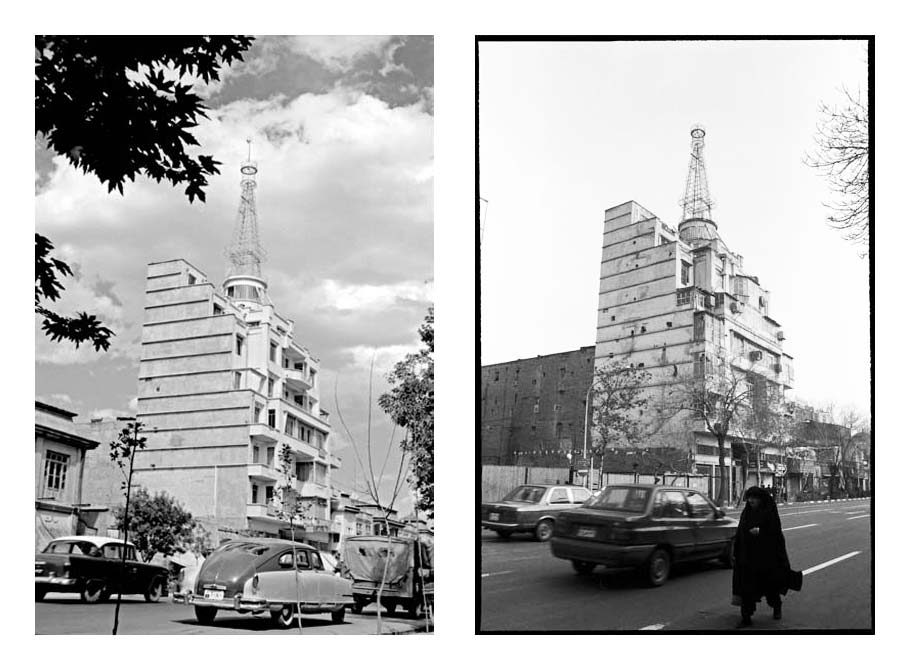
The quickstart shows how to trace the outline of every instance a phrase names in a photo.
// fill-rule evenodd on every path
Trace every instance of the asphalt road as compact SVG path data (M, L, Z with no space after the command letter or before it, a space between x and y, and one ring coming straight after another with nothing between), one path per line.
M483 531L481 546L481 631L564 631L569 630L604 631L649 629L727 631L739 621L739 609L730 605L732 572L714 561L674 567L670 580L660 588L651 588L633 572L598 567L592 576L576 576L569 562L552 556L548 544L535 542L529 535L518 535L504 541L491 532ZM827 503L783 505L779 507L792 568L805 571L803 590L784 596L782 621L773 621L768 605L760 603L749 631L788 630L872 629L870 500L859 500Z
M193 607L162 600L158 603L146 603L141 596L125 596L121 604L118 634L277 634L298 635L298 626L283 630L273 625L268 615L257 616L232 614L225 611L219 612L211 626L196 623ZM96 604L83 604L76 595L52 594L35 604L35 634L110 634L113 626L114 603ZM376 634L376 619L374 606L370 605L358 616L347 611L345 624L333 625L329 614L306 615L300 618L304 635ZM404 617L390 617L383 611L382 622L383 634L421 633L423 622Z

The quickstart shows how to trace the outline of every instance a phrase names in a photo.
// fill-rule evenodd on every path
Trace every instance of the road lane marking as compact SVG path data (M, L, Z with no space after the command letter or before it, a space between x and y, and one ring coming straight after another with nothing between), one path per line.
M853 517L849 517L846 519L851 520L858 519L868 517L871 515L869 514L862 514L864 515L860 515Z
M656 624L650 625L640 628L640 630L658 630L663 629L666 625L666 623L662 624Z
M802 571L803 575L805 576L822 569L860 554L860 551L855 551L836 558Z
M782 531L786 531L799 529L811 527L818 526L817 522L812 524L803 525L789 528L782 529Z
M511 573L514 571L502 571L498 572L495 572L483 574L482 573L481 578L484 578L497 575L502 575Z

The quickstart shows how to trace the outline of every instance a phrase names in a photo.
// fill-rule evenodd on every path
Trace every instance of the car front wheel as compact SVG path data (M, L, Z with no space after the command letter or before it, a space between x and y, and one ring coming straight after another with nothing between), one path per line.
M646 567L647 571L647 577L650 584L655 587L663 585L667 581L670 572L671 560L669 553L665 550L661 549L657 549L652 554L649 559Z
M86 603L97 603L105 600L105 587L103 582L99 580L89 580L83 587L80 593L81 600Z
M538 524L535 531L535 536L538 541L545 542L549 540L553 535L554 527L552 520L541 520Z
M272 611L270 614L272 621L279 627L283 629L287 629L294 625L295 610L292 605L287 604L282 607L280 611Z
M572 564L573 568L577 574L582 575L590 575L596 567L596 564L589 562L576 560L572 560Z
M159 601L163 592L163 584L161 578L154 578L144 594L145 602L155 603Z
M345 617L345 608L341 607L331 613L331 619L334 624L340 624L344 623Z
M208 625L213 623L217 613L217 609L213 607L195 606L195 614L197 621L201 624Z

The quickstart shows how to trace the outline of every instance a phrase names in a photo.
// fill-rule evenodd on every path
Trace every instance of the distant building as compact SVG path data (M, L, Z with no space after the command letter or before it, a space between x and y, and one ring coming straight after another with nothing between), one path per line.
M481 458L483 464L570 466L569 455L581 456L584 446L584 423L585 397L593 381L594 347L583 347L577 350L483 366L481 370Z
M100 443L87 435L83 427L73 422L76 414L60 408L36 401L35 424L35 543L36 549L42 549L52 538L68 535L99 532L96 523L98 515L106 511L106 507L94 505L85 497L84 468L87 454L95 450Z

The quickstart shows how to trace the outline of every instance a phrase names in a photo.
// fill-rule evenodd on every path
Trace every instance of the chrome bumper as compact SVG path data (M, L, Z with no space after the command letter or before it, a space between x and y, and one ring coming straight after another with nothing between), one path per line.
M73 578L54 577L42 576L35 576L35 584L45 586L45 585L64 586L76 586L77 580Z
M211 607L230 610L259 611L269 609L269 603L266 599L245 597L238 595L231 599L208 599L191 593L186 595L179 595L182 602L188 605ZM178 597L178 595L174 595L175 601ZM275 604L276 609L279 604Z

